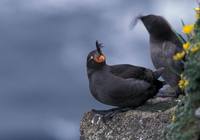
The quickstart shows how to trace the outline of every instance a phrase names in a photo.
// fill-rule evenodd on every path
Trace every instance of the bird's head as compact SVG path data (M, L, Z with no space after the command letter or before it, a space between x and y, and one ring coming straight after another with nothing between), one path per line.
M96 69L100 68L106 64L106 58L104 54L103 53L101 48L103 47L102 44L97 41L96 42L96 49L90 52L87 57L87 67L90 68Z
M138 16L137 18L141 20L148 31L152 36L159 38L164 38L164 39L168 38L173 31L172 30L169 23L161 16L153 15L147 15L145 16Z

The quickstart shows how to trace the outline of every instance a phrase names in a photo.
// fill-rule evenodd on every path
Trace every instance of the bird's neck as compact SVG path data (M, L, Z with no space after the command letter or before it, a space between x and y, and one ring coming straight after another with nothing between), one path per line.
M171 37L171 34L168 33L164 34L165 33L158 35L159 34L153 35L155 34L151 34L150 39L150 40L154 42L159 41L169 41Z
M103 72L101 71L107 72L109 68L109 66L105 64L105 65L102 66L97 68L93 68L87 67L87 71L88 77L89 79L94 73L99 72Z

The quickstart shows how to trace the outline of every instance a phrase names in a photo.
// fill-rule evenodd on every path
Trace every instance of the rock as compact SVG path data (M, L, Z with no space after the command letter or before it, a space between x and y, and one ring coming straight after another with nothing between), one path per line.
M195 112L195 116L200 119L200 107L198 108L197 108Z
M163 136L163 131L166 127L171 121L171 118L173 113L175 109L176 101L172 99L167 98L161 99L163 98L156 98L149 101L144 105L135 109L136 110L132 110L125 112L116 114L111 120L107 120L106 122L103 122L102 119L94 119L94 116L96 116L92 111L85 113L81 121L80 128L81 140L161 140Z

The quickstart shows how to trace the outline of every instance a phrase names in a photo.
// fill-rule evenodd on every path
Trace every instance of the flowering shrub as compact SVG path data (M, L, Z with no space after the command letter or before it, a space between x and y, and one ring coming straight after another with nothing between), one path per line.
M197 21L196 19L195 24L184 25L182 31L186 34L187 38L187 42L183 45L183 51L177 53L173 56L174 61L183 61L184 63L184 71L181 75L181 79L178 84L181 89L185 91L186 95L186 96L181 98L181 100L178 104L175 112L172 117L172 122L168 127L165 132L165 139L170 140L199 140L200 138L200 120L197 119L194 114L195 110L199 107L200 107L200 8L198 7L199 8L195 8Z

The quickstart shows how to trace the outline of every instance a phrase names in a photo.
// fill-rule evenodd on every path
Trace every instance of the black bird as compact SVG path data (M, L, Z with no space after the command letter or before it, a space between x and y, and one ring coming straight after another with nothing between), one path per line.
M184 66L182 62L175 61L173 60L173 56L178 52L182 51L182 46L185 41L181 36L181 35L174 32L169 23L163 17L155 15L148 15L146 16L140 16L136 17L141 20L146 28L150 35L150 46L151 58L153 63L156 69L157 68L164 67L164 70L161 76L166 82L168 84L174 89L176 90L176 96L180 95L178 94L183 94L183 92L178 86L178 82L180 79L180 75L183 71L184 70Z
M148 99L154 97L157 93L164 83L158 79L162 72L164 68L161 68L154 72L152 70L145 68L131 65L127 64L115 65L106 65L106 58L101 49L102 45L96 42L96 50L91 51L88 55L87 60L87 71L89 82L89 86L91 93L95 99L104 104L118 107L118 109L131 108L137 107L144 104Z

